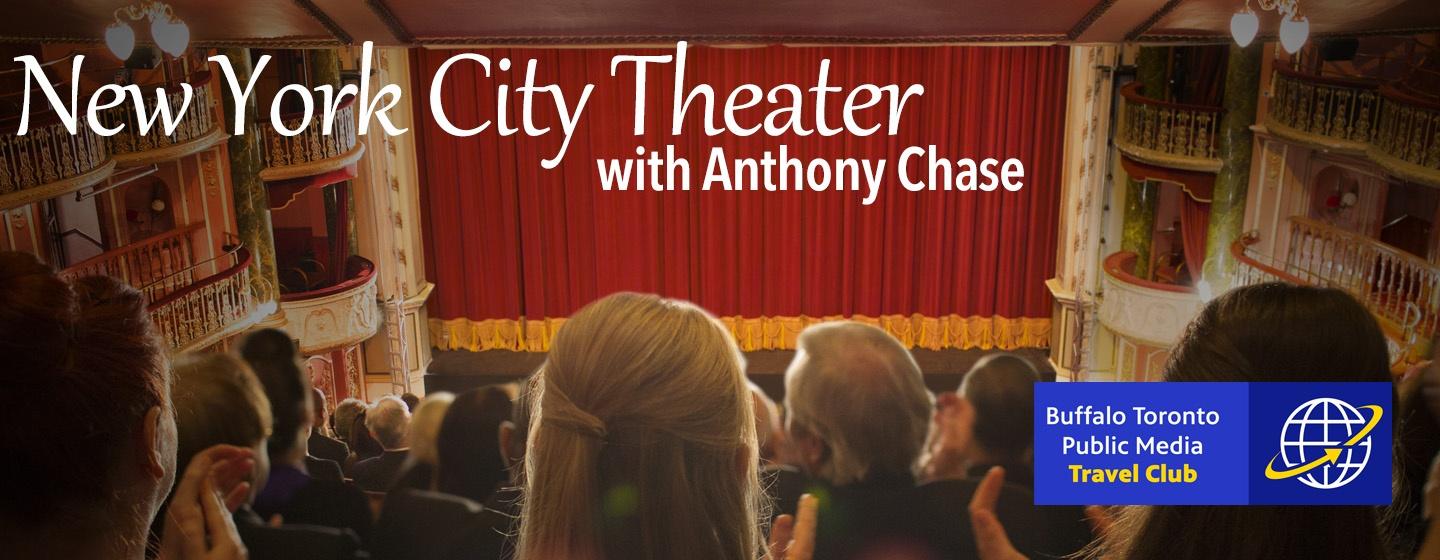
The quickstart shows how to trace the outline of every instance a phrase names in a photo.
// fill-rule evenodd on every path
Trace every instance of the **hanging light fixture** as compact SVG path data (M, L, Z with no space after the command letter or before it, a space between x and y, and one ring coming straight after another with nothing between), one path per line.
M1281 17L1279 35L1282 46L1288 53L1296 53L1304 46L1309 34L1309 19L1300 14L1298 0L1258 0L1260 8L1265 11L1276 11ZM1245 47L1249 45L1258 33L1259 21L1257 14L1250 7L1248 0L1243 9L1232 16L1230 26L1232 37L1238 46Z
M106 28L105 35L106 45L115 56L123 60L128 59L134 50L136 39L132 23L148 20L151 37L157 46L163 51L175 57L182 55L189 46L190 32L187 24L176 16L171 6L157 0L140 0L140 2L117 9L114 13L115 20Z
M105 31L105 41L108 48L117 58L124 60L129 58L135 48L135 38L134 31L129 25L116 21L107 27Z
M1231 17L1230 25L1232 36L1238 45L1243 48L1249 45L1255 37L1258 31L1259 23L1258 16L1252 11L1247 3L1246 7L1242 11L1235 14Z
M1309 18L1294 14L1282 20L1279 35L1281 44L1287 53L1294 54L1302 48L1308 38L1309 30Z

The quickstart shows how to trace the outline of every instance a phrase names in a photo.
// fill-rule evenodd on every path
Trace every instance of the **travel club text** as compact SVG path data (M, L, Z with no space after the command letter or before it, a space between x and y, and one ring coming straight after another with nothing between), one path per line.
M1198 472L1187 463L1177 468L1161 464L1152 464L1143 469L1143 480L1141 466L1137 464L1120 468L1087 468L1082 465L1073 464L1068 466L1072 483L1107 484L1119 483L1124 484L1132 484L1140 482L1194 484L1198 479Z

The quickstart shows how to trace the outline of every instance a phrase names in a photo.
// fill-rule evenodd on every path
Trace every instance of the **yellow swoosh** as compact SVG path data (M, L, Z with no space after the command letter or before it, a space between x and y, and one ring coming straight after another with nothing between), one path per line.
M1337 461L1342 450L1340 447L1325 449L1322 456L1303 465L1288 470L1278 471L1274 469L1274 460L1279 457L1278 452L1267 465L1265 471L1266 477L1273 480L1279 480L1299 475L1309 471L1326 463L1333 463Z
M1324 455L1303 465L1290 469L1280 471L1274 470L1274 460L1280 456L1278 452L1267 465L1265 471L1266 477L1273 480L1280 480L1302 474L1327 463L1333 463L1337 461L1343 448L1353 446L1366 436L1377 424L1383 414L1383 409L1377 405L1364 405L1358 408L1368 409L1372 412L1372 416L1364 427L1356 433L1340 447L1329 448L1324 451Z
M1371 410L1372 416L1362 430L1353 435L1343 446L1349 447L1357 443L1371 431L1378 423L1383 413L1383 409L1377 405L1364 405L1358 408Z

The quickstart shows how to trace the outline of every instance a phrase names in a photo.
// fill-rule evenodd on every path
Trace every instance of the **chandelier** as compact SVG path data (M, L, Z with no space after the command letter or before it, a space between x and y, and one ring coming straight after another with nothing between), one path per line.
M110 51L121 60L128 59L134 50L136 38L132 23L149 20L151 36L157 46L166 53L178 57L187 49L190 39L189 27L173 13L171 6L157 0L141 0L137 3L119 8L114 12L115 20L105 29L105 42Z
M1274 11L1280 14L1282 19L1279 31L1280 41L1285 51L1292 54L1298 52L1305 43L1309 33L1309 19L1300 14L1298 0L1257 0L1261 9L1267 11ZM1255 38L1259 27L1259 21L1255 12L1251 10L1250 1L1246 0L1244 9L1234 14L1231 19L1231 35L1240 47L1245 47Z

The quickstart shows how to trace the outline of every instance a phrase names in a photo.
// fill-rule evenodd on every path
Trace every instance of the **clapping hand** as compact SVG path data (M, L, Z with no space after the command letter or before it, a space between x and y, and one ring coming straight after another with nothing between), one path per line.
M245 560L248 552L241 542L230 511L242 504L249 491L249 483L245 481L255 465L251 450L234 446L218 445L201 452L192 459L177 486L168 506L159 556L159 560Z
M1004 469L1000 467L992 467L977 488L969 505L970 520L981 560L1026 560L1025 556L1014 547L995 513L995 507L1000 495L1004 482Z
M772 526L768 547L769 560L812 560L815 544L818 504L818 500L810 494L805 494L800 497L796 516L786 515L777 516Z

